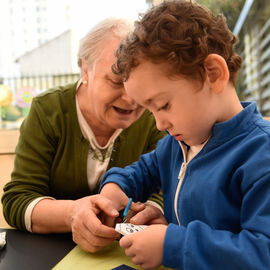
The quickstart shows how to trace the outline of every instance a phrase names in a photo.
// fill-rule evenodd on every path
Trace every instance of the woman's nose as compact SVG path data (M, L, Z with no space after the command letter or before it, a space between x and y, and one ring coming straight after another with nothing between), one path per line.
M122 99L131 105L137 104L136 103L131 97L127 95L126 91L123 91L122 98Z

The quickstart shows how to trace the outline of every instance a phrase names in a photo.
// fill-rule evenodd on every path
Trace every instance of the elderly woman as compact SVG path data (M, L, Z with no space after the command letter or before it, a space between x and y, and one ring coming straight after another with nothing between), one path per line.
M10 225L19 229L37 233L72 232L74 241L87 251L94 252L113 241L118 235L114 229L102 223L101 212L112 217L117 217L118 213L108 199L96 194L98 190L100 181L106 170L114 166L123 167L139 159L140 155L154 149L157 143L165 134L156 129L153 116L139 106L130 98L126 95L122 82L119 77L112 72L111 67L116 59L114 53L120 42L132 30L132 25L124 19L106 19L93 28L81 41L78 56L78 62L81 69L82 80L73 84L51 89L34 98L28 117L24 121L20 130L20 136L16 151L15 165L11 176L11 180L4 188L4 193L2 199L4 216ZM151 203L147 203L147 207L136 216L134 220L140 223L162 222L163 216L159 208L152 205L160 201L160 197L153 195Z

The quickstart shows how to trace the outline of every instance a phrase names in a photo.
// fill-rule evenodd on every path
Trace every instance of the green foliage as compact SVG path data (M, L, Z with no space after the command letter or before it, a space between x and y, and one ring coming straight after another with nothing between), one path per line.
M22 113L20 109L18 107L11 105L7 106L3 106L1 109L1 114L2 120L11 121L15 121L22 117Z
M221 13L222 14L226 17L228 26L231 31L233 31L235 25L243 7L245 2L245 0L197 0L196 2L199 4L204 6L208 8L216 15Z

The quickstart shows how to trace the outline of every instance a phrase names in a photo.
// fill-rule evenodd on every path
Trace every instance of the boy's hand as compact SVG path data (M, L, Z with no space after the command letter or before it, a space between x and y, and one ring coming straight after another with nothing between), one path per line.
M147 203L143 204L144 203L132 203L130 208L132 215L129 215L128 219L131 223L139 225L146 224L163 224L167 225L167 222L161 210L153 205ZM100 194L106 197L111 200L115 208L119 211L125 208L129 200L129 199L118 185L114 183L106 183L103 187ZM113 221L111 218L107 217L103 224L110 226L114 226L115 222L115 218Z
M167 227L166 225L151 225L145 229L141 231L122 237L120 241L120 246L126 249L125 252L127 256L131 257L134 264L139 265L144 269L153 269L160 266L162 264L163 248L163 244Z
M109 199L113 204L115 208L115 209L119 211L124 209L128 203L129 202L129 198L127 196L123 191L117 184L113 183L108 183L103 186L103 187L100 193L103 196ZM145 209L145 205L140 203L136 203L132 202L130 209L131 210L135 212L139 212ZM115 224L115 218L112 219L111 217L107 216L103 219L103 223L107 225L108 226L114 226Z
M114 206L118 211L124 209L127 204L129 200L129 199L125 193L123 191L117 184L113 183L108 183L104 185L100 192L101 195L105 197L110 199L113 202Z

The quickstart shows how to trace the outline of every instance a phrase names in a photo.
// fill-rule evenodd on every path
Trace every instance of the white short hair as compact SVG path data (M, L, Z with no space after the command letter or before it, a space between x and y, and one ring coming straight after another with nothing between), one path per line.
M99 57L102 51L107 39L114 36L120 39L124 39L133 29L133 23L131 20L124 18L115 18L111 17L103 20L93 27L80 41L78 53L78 65L81 69L82 63L82 58L88 66L94 68L95 64Z

